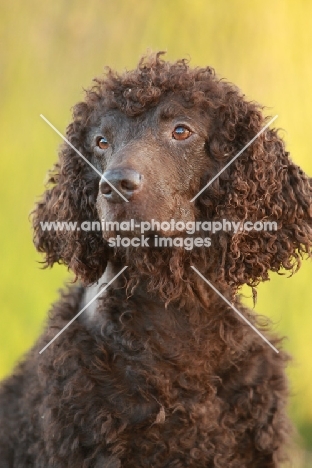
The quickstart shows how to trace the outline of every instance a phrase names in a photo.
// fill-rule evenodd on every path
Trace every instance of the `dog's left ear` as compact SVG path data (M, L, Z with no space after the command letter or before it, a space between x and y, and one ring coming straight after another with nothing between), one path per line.
M255 287L260 281L267 280L269 270L280 273L283 269L295 272L300 266L302 257L311 256L312 240L312 180L291 160L282 140L275 129L266 129L217 179L204 193L199 202L202 206L201 211L206 208L206 216L231 221L254 222L257 230L219 233L213 244L220 254L221 277L228 283L238 287L245 283ZM255 102L246 102L236 89L225 83L223 97L215 116L216 126L207 145L208 152L220 169L224 166L262 130L268 120L263 117L262 110ZM269 221L276 222L276 230L269 230L269 224L264 229L264 223Z

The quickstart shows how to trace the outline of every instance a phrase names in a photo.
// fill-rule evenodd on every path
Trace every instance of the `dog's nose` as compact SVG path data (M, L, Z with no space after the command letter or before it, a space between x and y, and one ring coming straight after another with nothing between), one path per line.
M118 168L105 171L100 182L100 190L108 202L109 201L115 203L120 203L124 200L119 194L119 193L128 200L140 189L142 178L141 174L132 169L121 168ZM116 189L112 188L112 184Z

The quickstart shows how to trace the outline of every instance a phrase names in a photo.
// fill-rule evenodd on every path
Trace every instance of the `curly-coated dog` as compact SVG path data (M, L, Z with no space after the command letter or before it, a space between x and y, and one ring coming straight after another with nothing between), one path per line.
M311 181L291 160L276 130L267 128L231 163L227 165L263 128L268 121L257 103L247 101L235 86L218 78L211 68L190 68L184 59L170 64L159 53L142 59L135 70L119 74L109 69L86 93L85 100L74 107L73 120L67 130L68 143L62 144L59 161L50 175L49 185L33 214L36 248L45 253L46 265L62 262L72 270L79 282L69 288L53 308L46 329L34 347L1 387L0 448L1 468L144 468L149 467L274 468L280 465L291 428L286 416L287 384L284 371L288 358L281 349L281 339L267 332L267 325L240 304L238 290L244 283L255 289L259 282L268 280L268 271L297 270L302 258L311 255L312 238ZM254 223L254 229L223 229L214 234L207 230L207 223L222 223ZM44 222L78 222L81 227L71 231L44 229ZM108 287L43 352L38 354L108 283ZM270 341L272 347L232 309L231 304ZM81 228L103 220L111 227L103 230ZM140 223L155 223L141 239ZM276 229L258 230L268 220ZM186 227L192 225L199 229L192 236ZM123 222L130 228L123 230L117 223ZM128 268L112 282L126 264Z

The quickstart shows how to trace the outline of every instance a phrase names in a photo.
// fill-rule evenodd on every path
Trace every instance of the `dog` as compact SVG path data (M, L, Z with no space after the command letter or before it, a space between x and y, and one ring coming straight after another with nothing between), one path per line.
M275 468L281 466L291 429L285 410L288 392L285 370L289 357L281 348L281 338L269 332L267 324L240 303L239 290L245 283L254 290L260 282L268 280L268 273L285 269L292 273L299 269L301 258L310 256L312 240L311 179L291 160L277 131L269 127L260 104L247 101L237 87L219 78L212 68L191 68L186 60L169 63L160 52L142 58L136 69L119 74L110 69L87 90L85 100L76 104L57 163L50 173L48 187L33 213L34 241L38 251L44 253L46 266L61 262L74 273L76 280L61 296L50 312L44 332L10 377L3 381L0 392L0 459L2 468L170 468ZM79 228L69 231L42 228L45 223L75 222ZM101 223L101 230L81 229L93 223ZM266 222L274 223L276 230L259 229ZM240 229L248 222L257 229ZM209 221L218 231L213 233L207 227ZM228 223L240 226L235 232Z

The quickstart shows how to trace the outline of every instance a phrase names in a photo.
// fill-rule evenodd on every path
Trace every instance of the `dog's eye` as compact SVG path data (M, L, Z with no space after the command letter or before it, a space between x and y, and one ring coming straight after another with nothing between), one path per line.
M99 137L97 140L97 146L102 149L107 149L109 145L108 141L106 137Z
M172 137L177 140L184 140L188 138L189 138L192 133L188 128L182 125L177 125L179 126L176 126L172 134Z

